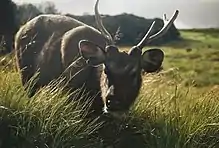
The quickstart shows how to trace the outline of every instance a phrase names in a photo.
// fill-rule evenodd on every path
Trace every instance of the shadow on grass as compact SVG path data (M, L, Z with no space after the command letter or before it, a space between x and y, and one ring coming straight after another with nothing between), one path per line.
M1 106L0 111L1 118L0 121L0 147L5 148L33 148L37 147L41 148L56 147L70 148L68 147L82 148L83 147L92 148L131 148L135 147L140 148L151 147L151 144L154 143L154 147L158 147L162 144L156 142L159 141L159 135L157 132L161 131L164 132L163 128L171 129L171 131L177 132L177 130L171 127L167 126L158 126L154 125L153 121L148 120L143 120L128 113L127 116L116 118L112 116L107 115L102 115L94 119L80 117L80 111L76 111L75 110L74 103L72 105L72 109L66 112L66 108L71 108L71 102L66 100L68 107L63 106L64 104L59 106L57 111L53 112L54 108L50 107L42 111L39 109L43 108L43 105L38 106L38 104L34 105L36 108L32 109L37 111L33 114L31 108L25 111L18 112L16 109L8 108ZM91 122L102 126L90 126L82 127L82 131L80 130L82 123L89 123ZM87 129L88 128L90 132L83 133L83 128ZM73 115L64 117L61 113L62 112L65 114L71 114ZM66 128L59 130L60 126L66 126ZM36 114L43 112L41 116ZM172 136L177 139L179 136ZM72 129L72 132L67 130ZM70 113L74 111L75 114ZM72 120L75 120L72 124ZM39 111L36 110L38 107ZM75 132L77 130L80 132Z
M217 132L213 134L210 130L208 134L195 134L190 136L188 135L181 135L178 129L172 125L161 121L157 123L153 123L153 121L145 120L135 119L131 121L123 120L107 117L103 117L98 120L105 122L100 128L93 133L86 136L80 137L75 136L77 135L71 135L68 140L66 146L62 146L63 148L71 146L78 148L86 147L87 148L146 148L180 148L184 147L193 148L203 148L211 146L213 142L214 143L213 147L218 147L217 142L219 139ZM14 127L16 127L16 122L20 121L14 121L14 125L10 123L11 121L0 120L0 124L1 128L0 129L1 134L0 139L0 147L5 148L33 148L37 147L42 148L54 147L54 136L52 133L48 134L41 133L39 127L38 131L34 123L32 126L32 130L28 131L25 133L18 133Z

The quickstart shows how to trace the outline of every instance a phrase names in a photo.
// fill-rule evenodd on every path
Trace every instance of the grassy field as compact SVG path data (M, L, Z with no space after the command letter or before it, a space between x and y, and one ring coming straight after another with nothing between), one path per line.
M140 95L128 114L120 118L113 118L101 117L96 119L90 120L83 118L86 113L86 107L90 105L82 105L78 102L66 103L67 94L62 94L61 90L55 89L44 88L31 99L28 99L21 85L18 72L16 71L13 55L3 56L0 59L0 147L5 148L15 147L24 148L40 147L41 148L80 148L84 147L93 148L111 147L122 148L131 148L135 147L140 148L210 148L219 147L219 30L182 30L181 33L184 40L165 45L161 47L165 53L164 70L157 74L143 74L143 84Z

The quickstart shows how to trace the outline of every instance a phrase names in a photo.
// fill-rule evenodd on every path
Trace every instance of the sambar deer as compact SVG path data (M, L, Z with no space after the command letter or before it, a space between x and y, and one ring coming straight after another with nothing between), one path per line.
M92 109L99 113L113 111L127 111L138 96L142 81L141 72L143 68L147 72L154 72L159 69L163 62L164 54L162 50L158 49L152 49L142 52L143 47L149 42L158 38L165 34L177 17L179 12L177 9L169 21L165 17L163 28L155 34L151 35L151 31L154 26L155 22L153 22L148 31L141 41L130 49L128 53L119 51L119 50L110 34L105 28L98 10L98 6L99 0L97 0L95 6L95 17L98 28L100 31L79 21L69 17L60 15L40 15L34 18L21 27L16 36L15 44L16 58L18 67L21 73L22 84L26 85L37 71L39 75L37 82L34 84L31 96L41 87L47 85L53 80L58 79L60 75L64 76L67 88L74 90L83 87L92 95L95 95L92 106Z

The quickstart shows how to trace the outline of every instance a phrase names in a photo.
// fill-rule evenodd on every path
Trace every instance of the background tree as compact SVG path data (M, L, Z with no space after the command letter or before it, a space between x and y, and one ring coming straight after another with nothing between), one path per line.
M162 19L158 18L152 19L146 19L142 17L136 16L132 14L123 13L123 14L113 16L107 15L106 14L103 18L103 23L104 25L111 34L113 36L115 36L118 29L119 27L120 29L120 34L122 34L122 37L117 42L117 44L122 45L131 45L136 44L140 41L147 31L154 20L156 20L155 26L152 31L152 33L156 33L157 32L162 28L164 23ZM150 45L159 45L175 40L179 40L180 38L180 34L178 30L176 28L174 24L173 24L165 35L164 34L161 38L150 43ZM77 16L69 14L66 14L66 15L77 19L89 25L96 27L95 19L94 15L89 15Z
M163 20L159 18L149 19L142 17L136 16L132 14L123 13L123 14L113 16L107 15L103 16L103 22L105 26L112 36L120 35L120 39L115 42L119 45L131 45L136 44L140 41L147 31L152 22L152 21L156 20L156 23L152 33L155 33L160 30L163 25ZM7 34L15 34L19 26L24 24L31 19L41 14L59 14L58 10L53 2L48 1L41 3L37 5L34 5L30 3L25 3L17 6L10 0L0 0L0 16L2 19L7 21L0 21L0 34L6 34L2 31L10 32ZM174 24L173 24L166 34L159 39L154 41L149 44L154 45L159 45L164 44L171 41L180 39L180 34ZM78 16L70 14L66 14L66 16L72 17L81 21L89 25L96 27L95 19L94 15L89 15L89 13L85 13L81 16ZM8 43L7 47L8 51L12 50L8 45L10 45L11 39L10 37ZM14 14L16 10L16 17ZM119 27L119 32L117 31Z
M39 4L38 8L42 13L47 14L58 14L59 13L58 10L53 2L49 1L45 1L47 2L41 2L43 3Z
M19 19L19 24L22 25L24 24L31 19L41 14L58 14L58 10L56 8L55 4L53 2L47 1L45 2L43 2L38 5L34 5L30 3L25 3L17 6L17 18L19 18L18 21Z
M0 33L1 41L3 41L3 47L6 49L1 51L2 52L7 52L7 53L12 51L13 47L13 45L14 35L18 28L18 24L17 23L15 14L16 12L16 4L14 3L10 0L0 0Z
M28 3L20 5L17 6L17 17L20 25L22 25L26 23L26 22L42 13L35 5Z

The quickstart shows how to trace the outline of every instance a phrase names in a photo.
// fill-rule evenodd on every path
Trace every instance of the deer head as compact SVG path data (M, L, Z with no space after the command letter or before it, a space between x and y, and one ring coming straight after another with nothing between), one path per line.
M107 45L105 49L94 43L87 40L81 40L79 43L80 54L87 62L89 64L96 67L102 64L104 68L102 74L100 83L101 87L102 98L104 103L104 111L124 111L128 110L138 95L141 85L142 80L141 76L141 72L143 68L146 72L154 72L159 69L162 64L164 57L164 52L160 49L153 49L142 51L143 47L153 40L154 40L165 34L172 24L177 17L179 12L177 9L174 14L168 22L165 16L164 20L165 24L161 30L155 34L152 35L150 34L156 22L153 22L148 31L141 41L136 45L131 48L128 53L119 51L118 47L115 46L115 42L110 34L103 25L101 17L98 11L98 6L99 0L97 0L95 6L95 15L96 21L98 28L103 36L107 41Z

